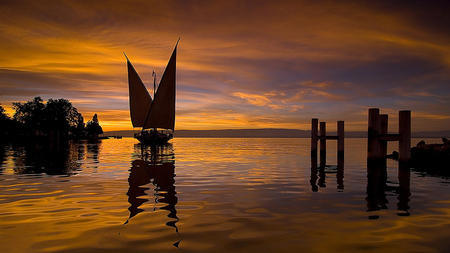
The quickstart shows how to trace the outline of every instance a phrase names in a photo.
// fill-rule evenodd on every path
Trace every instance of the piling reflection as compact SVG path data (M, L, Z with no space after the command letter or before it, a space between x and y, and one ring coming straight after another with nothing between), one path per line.
M399 163L398 172L398 186L389 185L387 169L386 163L386 159L367 159L367 195L366 199L367 203L367 211L370 212L388 208L388 201L386 192L397 194L397 210L405 212L398 213L399 216L408 216L410 215L409 211L410 207L409 205L411 193L410 192L410 167L404 163ZM368 219L376 219L380 217L377 215L370 215Z
M410 190L410 167L406 164L400 163L398 172L399 186L397 190L398 196L397 210L400 210L406 212L404 213L398 213L398 215L403 216L408 216L410 215L409 211L410 207L409 205L411 193Z
M156 205L161 203L166 205L158 209L169 211L168 217L175 220L168 221L166 225L174 228L178 231L176 224L179 219L177 216L176 205L178 201L175 189L175 172L173 148L172 144L160 145L151 145L151 146L136 144L135 151L140 154L140 159L136 159L132 163L128 180L129 184L129 189L127 194L130 205L128 209L130 213L129 217L125 223L128 223L130 219L144 211L140 206L151 199L145 196L149 196L147 192L150 188L144 186L151 183L155 186L154 192L151 196L155 196L155 206L152 211L156 211Z
M326 174L336 174L337 190L344 190L344 159L341 157L338 158L338 162L337 166L330 165L326 165L326 163L321 159L320 167L318 165L317 156L311 156L311 174L310 179L311 189L313 192L317 192L319 188L326 188Z

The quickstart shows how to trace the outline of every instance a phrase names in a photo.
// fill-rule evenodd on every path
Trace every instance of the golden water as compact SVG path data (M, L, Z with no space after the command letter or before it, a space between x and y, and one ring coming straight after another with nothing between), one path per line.
M373 205L368 189L365 139L346 139L344 170L339 173L334 165L312 174L308 139L229 139L175 138L169 146L156 148L142 147L133 138L103 140L101 144L75 143L65 146L26 145L4 146L5 153L0 157L0 252L180 252L305 252L449 252L450 245L450 180L413 171L408 174L406 188L398 174L397 162L388 160L388 188L381 195L383 209L368 212ZM327 164L337 164L334 143L330 141ZM397 148L392 144L390 151Z

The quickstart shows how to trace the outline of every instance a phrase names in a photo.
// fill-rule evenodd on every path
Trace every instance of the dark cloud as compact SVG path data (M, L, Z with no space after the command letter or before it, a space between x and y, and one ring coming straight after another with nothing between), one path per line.
M125 59L122 52L126 53L149 88L153 81L151 74L154 69L160 78L176 40L181 37L178 54L177 126L184 128L221 128L278 127L307 128L311 117L346 119L350 129L361 127L368 106L390 110L413 108L417 112L420 128L428 126L430 130L442 130L448 126L450 112L445 103L450 95L450 14L448 1L332 1L328 0L314 1L174 1L105 1L14 1L4 0L0 5L0 102L19 100L26 101L37 95L55 98L63 97L68 98L89 114L94 112L103 113L107 125L113 127L115 121L122 128L127 127L128 93Z

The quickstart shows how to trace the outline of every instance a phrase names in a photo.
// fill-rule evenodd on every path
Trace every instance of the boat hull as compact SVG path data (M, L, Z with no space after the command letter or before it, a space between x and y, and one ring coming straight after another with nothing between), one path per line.
M138 139L142 144L164 144L168 142L169 140L173 138L173 133L169 131L165 130L160 131L151 129L153 130L145 130L141 132L134 135L134 138Z

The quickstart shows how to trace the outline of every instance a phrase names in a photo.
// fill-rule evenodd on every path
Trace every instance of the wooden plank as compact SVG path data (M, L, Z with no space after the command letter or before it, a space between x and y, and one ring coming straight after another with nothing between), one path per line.
M338 136L318 136L317 139L322 140L337 140L338 138Z

